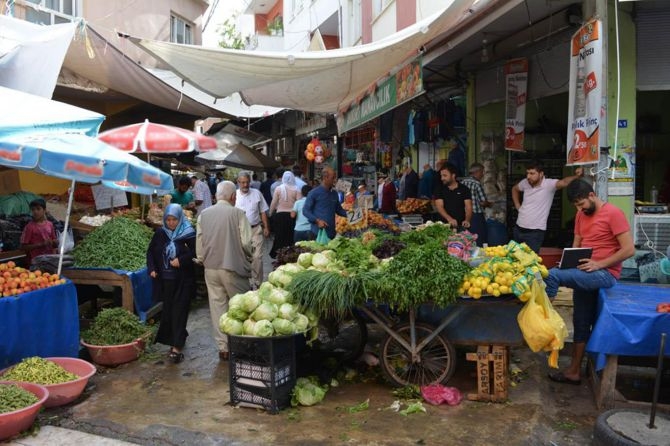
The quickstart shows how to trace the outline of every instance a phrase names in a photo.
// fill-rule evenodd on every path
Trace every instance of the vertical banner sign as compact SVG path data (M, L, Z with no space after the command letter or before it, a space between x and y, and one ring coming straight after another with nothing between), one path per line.
M572 37L571 48L569 91L568 130L567 137L567 165L576 165L596 163L599 161L599 129L601 108L602 80L602 23L598 20L592 19L579 29Z
M527 92L528 68L528 60L524 58L509 60L505 65L506 94L505 121L505 149L512 151L524 151L525 115Z

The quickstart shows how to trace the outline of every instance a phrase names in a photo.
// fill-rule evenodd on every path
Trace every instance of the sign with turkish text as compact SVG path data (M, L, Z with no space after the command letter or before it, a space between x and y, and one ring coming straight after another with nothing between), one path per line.
M512 151L524 151L525 119L525 114L527 98L528 61L525 57L508 61L505 65L506 96L505 119L505 149Z
M422 60L418 59L404 66L394 75L377 85L376 89L366 96L359 102L345 110L339 109L337 116L337 125L339 134L357 127L409 100L423 93Z
M599 20L591 19L572 36L571 47L567 144L567 165L577 165L597 163L599 159L599 138L602 98L602 25Z

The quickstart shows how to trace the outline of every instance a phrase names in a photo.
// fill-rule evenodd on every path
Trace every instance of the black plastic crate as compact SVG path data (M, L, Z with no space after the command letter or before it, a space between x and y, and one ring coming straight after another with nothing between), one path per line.
M230 388L230 400L232 404L247 407L264 409L273 414L277 413L282 409L290 406L291 394L292 390L295 385L295 377L292 381L280 386L268 388L257 387L231 383Z
M248 361L263 365L274 365L286 359L295 359L296 335L265 337L242 336L228 335L230 355L232 359Z
M231 385L240 384L251 386L269 388L273 386L277 387L291 382L295 382L296 377L295 368L295 363L290 359L283 360L274 365L262 364L257 364L249 361L239 360L232 358L229 362L230 366L230 379Z

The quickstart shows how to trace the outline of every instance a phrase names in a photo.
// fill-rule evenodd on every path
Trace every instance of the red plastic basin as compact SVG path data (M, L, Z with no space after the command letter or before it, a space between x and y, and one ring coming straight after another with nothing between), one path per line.
M141 338L131 343L118 345L104 346L93 345L87 343L82 340L81 343L87 348L93 362L100 365L109 366L114 366L133 361L137 359L144 350L145 344Z
M542 259L542 262L545 267L549 269L557 266L562 256L562 248L541 247L539 254Z
M44 404L44 408L57 407L72 402L80 396L91 376L95 374L97 370L95 366L86 361L77 358L65 357L49 357L44 359L51 361L59 365L69 372L80 377L68 382L56 384L42 384L49 392L49 397ZM7 371L13 366L0 371L0 378Z
M0 381L0 384L14 384L34 394L39 400L35 403L27 407L10 412L0 414L0 441L10 438L27 429L32 425L39 411L49 396L49 391L43 386L37 384L21 382L16 382Z
M43 406L48 407L55 407L70 403L75 400L80 396L89 380L97 371L96 367L90 363L81 359L66 357L50 357L45 359L49 360L59 365L69 372L79 376L78 379L64 383L48 385L44 385L49 392L49 397Z

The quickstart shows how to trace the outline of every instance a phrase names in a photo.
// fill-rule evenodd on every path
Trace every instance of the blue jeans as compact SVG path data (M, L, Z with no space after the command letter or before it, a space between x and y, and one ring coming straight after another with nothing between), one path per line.
M578 343L587 342L597 317L598 294L601 288L610 288L616 284L616 279L606 270L600 270L592 272L585 272L575 268L569 269L552 268L549 272L549 276L545 278L546 290L548 297L552 298L556 296L559 286L564 286L573 289L573 321L574 331L573 342Z

